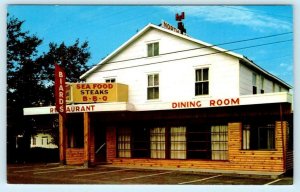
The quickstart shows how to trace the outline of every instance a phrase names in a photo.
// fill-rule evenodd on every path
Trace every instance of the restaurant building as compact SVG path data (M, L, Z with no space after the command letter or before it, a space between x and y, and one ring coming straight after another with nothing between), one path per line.
M161 26L149 24L141 30L103 60L80 77L86 83L76 84L70 84L71 96L68 101L66 122L60 115L59 121L60 153L61 162L67 164L82 164L87 166L105 162L113 165L174 168L185 168L206 170L239 172L248 171L281 174L292 168L293 150L292 96L290 92L291 86L277 77L266 71L244 56L201 41L180 33L164 22ZM49 107L24 108L24 115L58 115L53 105Z

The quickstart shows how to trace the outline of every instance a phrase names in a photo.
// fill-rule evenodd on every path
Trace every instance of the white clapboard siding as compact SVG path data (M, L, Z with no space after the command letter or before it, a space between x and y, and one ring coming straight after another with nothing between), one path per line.
M240 64L240 70L239 75L240 81L239 79L240 85L240 95L251 95L252 93L252 74L255 73L257 74L257 93L260 93L261 87L261 79L263 76L264 80L264 93L267 93L280 92L279 86L280 88L280 86L277 81L272 80L264 75L256 71L254 71L249 68L243 64ZM281 86L281 92L288 92L288 91L285 87ZM275 86L275 90L273 90L273 83Z
M184 58L197 55L202 55L215 52L215 50L209 49L199 49L191 51L181 52L153 57L121 62L115 62L132 58L145 57L147 54L147 43L159 41L159 50L160 54L189 49L198 48L203 46L198 44L155 29L151 29L142 36L125 48L117 55L112 58L112 60L102 66L101 69L95 72L86 79L87 82L104 82L105 78L110 77L115 77L119 83L123 83L129 85L129 102L134 103L154 102L152 101L147 101L147 75L153 73L159 73L160 82L160 97L158 102L162 102L182 100L190 100L200 98L195 96L195 70L199 68L209 67L209 86L210 92L209 97L235 97L239 95L239 70L238 59L226 54L216 54L180 60L175 59ZM165 61L168 60L173 60L156 64L150 64L157 62ZM143 66L136 67L142 64Z

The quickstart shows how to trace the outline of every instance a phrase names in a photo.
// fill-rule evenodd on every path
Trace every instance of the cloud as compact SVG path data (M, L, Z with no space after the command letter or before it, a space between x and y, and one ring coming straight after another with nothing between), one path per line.
M292 30L292 24L286 21L275 18L258 12L253 12L253 10L245 7L239 6L230 7L224 6L166 6L168 7L163 7L174 14L177 13L185 12L188 17L194 17L203 19L206 21L218 23L228 23L234 25L239 25L246 26L253 29L257 31L264 31L270 29L280 31L288 31Z
M279 66L282 67L287 67L289 65L286 63L280 63Z
M293 71L293 64L284 63L280 63L279 65L280 67L285 69L285 70L289 72L289 71Z

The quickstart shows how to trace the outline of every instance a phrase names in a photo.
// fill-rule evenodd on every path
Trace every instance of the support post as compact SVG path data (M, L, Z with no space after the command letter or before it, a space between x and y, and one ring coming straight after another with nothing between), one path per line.
M85 112L83 113L84 117L84 167L88 168L90 163L90 142L91 144L90 137L90 120L89 113Z
M60 163L61 165L65 165L66 163L66 155L67 139L67 130L65 124L65 120L61 114L59 114L59 147L60 159Z

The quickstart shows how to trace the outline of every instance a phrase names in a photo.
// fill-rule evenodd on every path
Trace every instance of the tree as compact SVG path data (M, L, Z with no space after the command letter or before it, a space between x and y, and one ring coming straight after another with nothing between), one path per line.
M28 124L29 125L31 121L26 121L23 117L23 107L35 105L38 101L34 92L42 87L38 87L38 80L35 75L39 70L39 66L35 63L34 59L37 55L37 47L43 42L39 38L34 35L30 35L28 31L22 31L21 28L24 22L25 21L20 21L16 18L10 17L7 24L7 127L8 149L13 146L14 146L16 137L18 135L23 135L27 140L30 133L24 131L24 125ZM23 144L18 147L24 147L25 150L26 148Z
M79 76L85 72L88 68L86 64L89 58L90 58L90 54L88 50L88 42L86 41L81 44L80 43L78 38L73 45L67 46L63 42L59 45L55 43L49 43L49 52L45 53L40 57L38 58L37 62L42 66L42 70L40 74L40 79L44 82L44 86L48 88L51 87L52 91L51 92L52 94L51 97L53 99L47 102L54 103L53 89L54 81L54 64L57 63L65 69L66 75L66 82L76 82L80 81Z
M66 69L66 73L68 77L67 81L75 82L79 81L79 76L88 68L86 64L90 56L88 49L88 42L84 41L81 45L78 38L73 45L67 46L64 42L60 44L52 43L49 44L49 51L41 54L38 51L38 46L42 44L42 40L35 35L30 34L29 31L23 31L22 27L25 21L21 21L14 17L8 15L7 24L7 127L8 157L10 152L13 152L12 148L15 148L15 140L17 135L23 135L24 142L22 146L24 150L29 149L31 136L34 132L35 122L35 117L23 117L23 107L46 106L50 104L54 105L54 89L53 85L54 77L54 63L57 62Z

